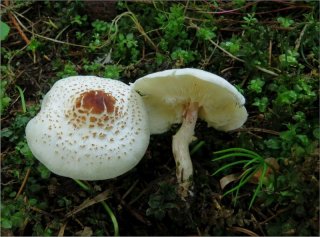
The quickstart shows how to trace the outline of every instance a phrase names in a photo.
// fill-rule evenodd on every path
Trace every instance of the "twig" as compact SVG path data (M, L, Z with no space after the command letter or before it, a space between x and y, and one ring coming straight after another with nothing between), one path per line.
M125 209L129 211L129 213L139 221L144 224L150 226L151 224L151 222L145 219L141 214L136 211L122 199L121 199L119 195L117 195L118 200L119 198L120 203Z
M137 179L131 186L127 191L121 198L121 200L125 199L128 194L133 190L138 183L139 181L139 179Z
M260 221L260 225L262 225L268 222L272 219L273 219L282 213L283 213L293 208L289 206L290 207L285 208L280 210L275 214L261 222Z
M114 19L115 23L116 24L118 20L124 16L129 16L129 17L133 22L135 25L137 29L140 33L150 45L157 53L158 51L158 49L154 42L153 42L144 30L144 28L142 27L135 14L129 10L129 11L123 13L118 16Z
M68 222L67 220L61 227L57 236L59 237L64 236L64 232L67 224Z
M297 52L299 48L303 37L307 27L308 27L308 24L306 24L303 28L300 34L298 39L296 40L295 45L295 49Z
M8 15L14 26L17 30L21 37L25 42L28 46L30 44L30 40L28 38L24 33L21 28L19 24L11 12L10 10L8 13ZM4 0L5 5L8 7L10 6L9 0Z
M270 40L269 43L269 52L268 65L271 66L272 58L272 40Z
M239 128L237 129L236 129L230 132L240 132L245 131L246 133L246 131L250 132L251 131L256 132L260 132L267 133L278 136L281 134L279 132L267 129L259 128Z
M7 12L15 10L19 10L20 8L28 6L33 4L35 2L33 1L24 1L20 3L17 3L17 0L14 5L7 6L4 4L0 4L0 15L2 16L6 14L7 14Z
M275 76L279 76L280 75L276 73L265 68L263 68L259 66L255 66L257 69L268 74Z
M26 184L30 174L31 170L31 168L28 168L26 174L22 183L17 194L15 198L15 200L20 196Z
M32 210L40 213L46 215L50 217L54 217L54 215L52 215L52 214L38 208L33 206L28 207Z
M227 228L229 231L247 234L247 235L252 236L259 236L258 234L250 230L240 227L234 227L236 226Z
M57 43L65 44L68 45L72 46L85 48L89 48L89 46L82 45L76 44L71 43L58 40L54 39L44 36L41 35L33 32L31 31L25 26L24 25L19 19L17 16L18 14L21 18L22 17L26 19L25 17L18 13L16 13L12 15L15 17L15 18L19 23L24 30L28 32L33 34L33 35L43 39Z
M233 55L226 50L221 47L216 43L212 40L210 39L209 38L209 42L216 46L216 47L222 51L230 57L238 61L245 63L245 61Z

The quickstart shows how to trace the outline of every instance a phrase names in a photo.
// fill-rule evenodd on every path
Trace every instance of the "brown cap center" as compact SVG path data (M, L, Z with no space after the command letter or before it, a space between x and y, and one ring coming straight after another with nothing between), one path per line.
M110 94L105 92L101 90L92 90L83 93L77 98L75 103L77 109L81 109L92 114L100 114L107 110L106 112L110 113L114 112L116 99Z

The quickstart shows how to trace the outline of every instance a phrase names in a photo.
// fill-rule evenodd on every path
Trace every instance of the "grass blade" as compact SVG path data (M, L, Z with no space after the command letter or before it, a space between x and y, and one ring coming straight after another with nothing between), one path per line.
M268 166L269 165L265 164L264 163L262 173L259 179L259 183L256 189L255 190L255 191L249 205L249 209L251 208L253 203L254 203L255 200L257 195L261 189L263 184L263 181L267 171Z
M261 156L255 152L253 152L253 151L242 148L227 148L229 149L225 149L220 151L213 152L213 154L220 154L230 152L241 152L249 154L256 156L260 156L259 157Z
M105 201L101 202L101 203L109 215L113 224L114 232L114 236L119 236L119 226L116 218L110 207L109 207Z
M232 154L227 154L217 158L212 159L212 161L216 161L226 159L232 157L245 157L255 159L257 159L257 157L250 154L240 153L230 153Z
M201 141L199 142L194 146L190 152L190 155L192 155L200 149L205 143L204 141Z
M243 163L246 163L250 160L239 160L241 161L236 161L234 162L223 166L213 173L212 175L215 175L223 170L224 170L232 166Z
M89 187L83 182L79 180L75 179L73 179L82 189L86 191L90 191L90 187Z
M25 99L23 90L17 85L15 87L18 89L21 100L21 102L23 113L26 113L27 112Z

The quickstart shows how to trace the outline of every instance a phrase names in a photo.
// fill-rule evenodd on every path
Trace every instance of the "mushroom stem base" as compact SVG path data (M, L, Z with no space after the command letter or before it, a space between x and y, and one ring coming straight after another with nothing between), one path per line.
M193 167L189 151L189 144L195 139L194 134L194 130L198 115L198 103L194 102L191 102L186 109L183 118L182 124L180 128L177 133L173 136L172 145L172 150L176 165L176 174L179 185L179 193L182 199L185 199L189 194L189 192L192 187L192 183Z

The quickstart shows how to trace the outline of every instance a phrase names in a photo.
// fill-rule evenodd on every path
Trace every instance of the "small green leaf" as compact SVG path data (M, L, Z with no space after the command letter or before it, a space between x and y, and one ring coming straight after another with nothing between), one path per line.
M10 29L10 28L4 21L3 23L0 19L0 41L2 41L6 39L9 33Z
M20 227L22 224L25 218L24 215L24 213L20 211L15 213L11 216L11 218L12 224L16 227Z
M294 22L292 19L283 17L278 17L277 20L280 24L282 27L290 27Z
M12 224L11 220L6 219L2 219L1 222L1 227L5 229L11 229L12 228Z
M289 91L286 91L278 95L278 98L277 98L281 105L282 104L286 104L290 105L296 102L296 101L298 97L297 93L296 92L292 90L287 90Z
M313 130L313 135L316 139L320 139L320 127L316 128Z
M255 98L254 101L253 105L258 107L259 111L261 112L265 112L267 108L269 101L267 97L262 97L261 99L259 98Z
M301 144L305 146L308 145L309 141L308 137L305 135L297 135L297 137L301 143Z
M259 78L255 79L254 79L249 82L249 84L248 89L257 93L261 93L262 91L262 87L264 86L265 82L266 81L264 81Z
M49 178L51 173L50 170L48 170L45 166L40 163L38 167L37 168L37 169L39 172L41 176L41 178L45 179Z
M280 144L279 140L275 139L269 139L264 142L268 148L273 149L275 150L280 149Z
M201 28L197 31L196 35L199 39L204 40L209 40L215 37L216 35L213 31L217 28L209 29L205 28Z

